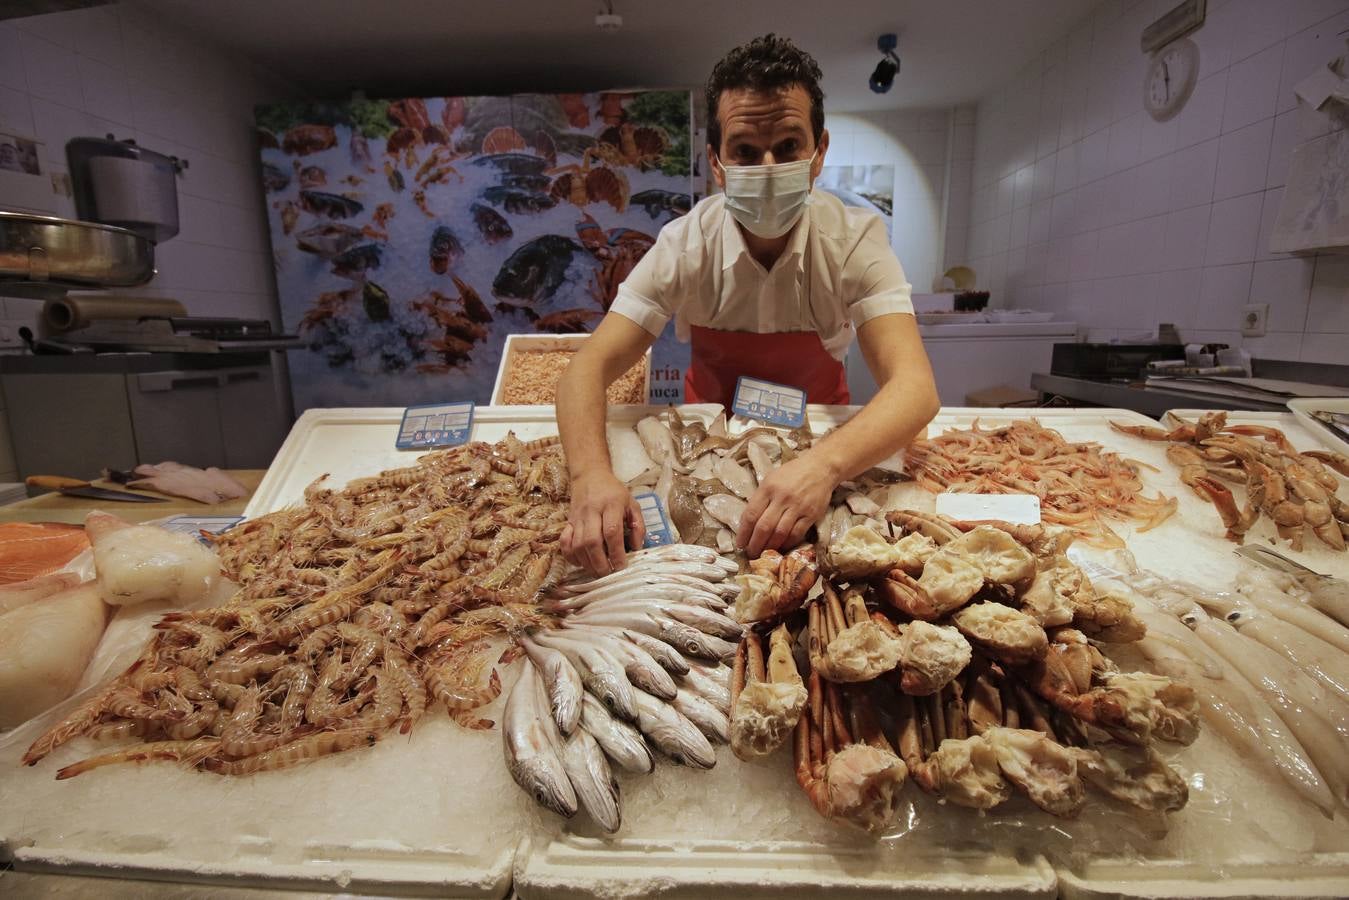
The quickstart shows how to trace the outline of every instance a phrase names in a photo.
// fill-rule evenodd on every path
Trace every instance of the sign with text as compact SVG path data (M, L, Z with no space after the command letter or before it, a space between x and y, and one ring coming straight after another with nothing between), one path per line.
M736 414L760 420L772 425L778 425L794 428L800 427L805 420L806 393L800 389L745 376L741 376L737 381L732 410Z
M656 494L648 492L634 495L642 514L645 531L644 547L651 547L672 544L673 539L663 506Z
M455 403L431 404L407 407L397 436L396 447L400 450L407 450L457 446L468 442L471 431L474 411L473 402L459 402Z

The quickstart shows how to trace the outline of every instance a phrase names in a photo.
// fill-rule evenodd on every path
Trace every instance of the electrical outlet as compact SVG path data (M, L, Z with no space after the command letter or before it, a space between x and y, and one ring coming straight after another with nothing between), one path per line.
M1269 308L1268 304L1252 304L1244 307L1241 322L1241 335L1250 337L1263 336L1266 331L1266 325Z

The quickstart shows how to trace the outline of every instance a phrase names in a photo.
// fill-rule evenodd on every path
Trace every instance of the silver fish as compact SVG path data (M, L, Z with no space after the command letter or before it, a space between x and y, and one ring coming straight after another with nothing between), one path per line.
M591 591L576 594L562 600L550 601L547 605L552 609L562 611L578 609L596 603L632 597L648 597L658 599L676 599L686 596L712 598L711 602L716 604L723 599L722 592L714 591L711 583L693 577L663 573L659 574L644 574L629 581L619 582Z
M580 674L562 652L552 648L542 646L526 638L521 638L520 643L531 661L537 668L545 683L554 720L564 735L571 735L580 719L581 698L584 691Z
M663 509L667 511L667 522L672 538L676 543L668 546L694 546L681 544L681 537L677 526L669 515L671 491L674 483L674 470L670 461L666 460L660 467L660 471L652 490L658 498ZM638 554L629 554L630 559Z
M643 633L671 645L681 652L700 657L717 660L728 658L734 654L736 645L711 635L705 634L696 628L662 614L654 612L638 612L625 610L599 613L585 616L587 623L613 626Z
M703 733L683 715L668 704L640 691L637 698L638 727L658 749L678 763L704 769L711 769L716 763L715 751Z
M542 708L546 703L543 683L532 663L526 660L521 674L508 697L503 718L504 751L508 769L515 782L541 805L565 817L572 817L578 809L578 800L558 753L561 736L547 710Z
M602 700L614 714L630 721L636 716L633 701L634 690L618 660L593 643L562 635L556 631L534 638L537 642L561 651L580 671L585 688Z
M718 551L727 552L733 552L735 548L735 536L733 532L726 528L718 529L716 536L716 543Z
M629 554L627 559L631 562L641 562L650 560L692 562L711 564L717 563L719 558L717 553L709 548L688 544L671 544L642 549Z
M730 694L727 676L730 670L723 666L711 667L693 663L682 679L686 687L705 699L720 711L729 715L730 705Z
M703 505L707 512L720 524L733 531L739 528L741 518L747 506L747 502L729 494L715 494L707 497L703 501Z
M695 725L708 739L728 743L730 738L730 724L728 716L709 701L687 688L680 688L671 703L673 707Z
M716 463L717 457L713 454L708 453L698 457L693 464L689 474L694 478L702 480L711 480L716 478Z
M639 632L624 629L621 633L625 638L648 653L668 672L675 675L683 675L689 671L690 664L678 650L661 640Z
M716 477L737 496L747 501L757 488L755 477L746 469L731 457L722 458L716 465L715 470Z
M591 632L584 638L597 642L623 665L625 674L633 686L666 700L673 700L677 691L677 686L672 678L651 655L636 645L617 636L611 637L602 633Z
M566 773L581 804L600 828L611 835L621 827L621 810L619 804L619 788L601 748L594 737L584 729L579 729L563 742L561 757Z
M581 727L595 739L606 754L620 767L626 771L645 774L654 771L654 760L641 734L635 727L612 716L602 703L589 694L583 696Z
M628 578L653 574L681 574L693 576L709 582L721 582L730 574L721 563L705 564L705 563L650 559L632 563L623 569L602 577L583 581L576 581L565 584L560 590L569 594L582 593L622 582Z

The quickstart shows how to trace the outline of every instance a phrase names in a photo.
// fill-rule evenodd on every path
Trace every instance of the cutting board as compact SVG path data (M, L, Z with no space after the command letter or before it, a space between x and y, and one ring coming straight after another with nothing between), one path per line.
M245 496L217 504L205 504L185 498L142 492L152 496L165 496L167 501L156 503L115 502L68 496L52 492L0 507L0 522L57 522L82 524L88 512L99 509L113 513L126 521L141 522L179 515L210 516L240 516L266 473L263 469L226 470L249 490ZM126 486L97 479L92 485L117 490L126 490Z

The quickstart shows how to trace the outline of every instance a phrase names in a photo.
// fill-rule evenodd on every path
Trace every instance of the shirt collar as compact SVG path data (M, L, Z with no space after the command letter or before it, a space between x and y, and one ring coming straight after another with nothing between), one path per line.
M728 209L724 209L721 231L722 251L722 270L733 267L742 257L748 257L748 252L740 228ZM784 255L795 258L795 265L800 268L806 251L810 222L810 204L803 211L801 218L791 233Z

